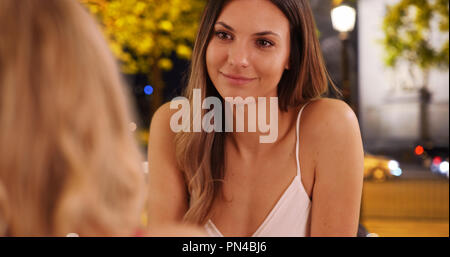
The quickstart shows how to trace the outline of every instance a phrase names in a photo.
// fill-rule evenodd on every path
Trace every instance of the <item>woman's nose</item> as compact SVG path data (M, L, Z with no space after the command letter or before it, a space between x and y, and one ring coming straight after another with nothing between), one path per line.
M249 65L248 55L248 51L244 45L235 43L232 47L231 45L229 50L228 57L228 63L232 66L238 66L244 68L248 67Z

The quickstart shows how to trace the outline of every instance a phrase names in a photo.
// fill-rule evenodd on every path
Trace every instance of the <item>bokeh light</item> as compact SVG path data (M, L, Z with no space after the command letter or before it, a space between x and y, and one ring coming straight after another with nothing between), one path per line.
M424 148L420 145L418 145L415 149L415 153L416 155L420 155L424 153Z
M149 85L148 85L144 87L144 91L146 95L151 95L153 92L153 87Z

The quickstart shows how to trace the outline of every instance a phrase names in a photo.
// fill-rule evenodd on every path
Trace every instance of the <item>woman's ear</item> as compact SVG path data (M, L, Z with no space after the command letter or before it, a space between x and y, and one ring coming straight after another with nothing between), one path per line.
M290 58L286 61L285 68L287 70L291 69L290 68Z
M290 66L288 62L285 66L285 69L288 70L290 69Z

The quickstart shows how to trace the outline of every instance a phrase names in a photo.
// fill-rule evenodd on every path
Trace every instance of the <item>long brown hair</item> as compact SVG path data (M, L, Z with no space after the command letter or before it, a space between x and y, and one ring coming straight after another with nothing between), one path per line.
M141 164L142 156L128 126L134 117L117 65L96 23L77 0L0 0L0 9L0 92L0 205L0 225L6 225L6 236L61 236L71 232L83 235L130 235L138 227L145 196L144 181Z
M291 43L290 64L290 69L285 71L278 85L279 109L286 112L289 107L296 107L312 99L319 98L328 92L328 82L338 92L326 70L317 36L314 18L308 0L269 0L281 10L290 22ZM197 133L179 132L176 137L176 151L178 164L184 173L189 194L189 208L184 218L186 222L201 224L205 223L207 219L214 200L221 190L225 167L224 144L226 133L205 132ZM211 81L207 72L205 58L208 45L213 33L214 26L224 6L230 0L209 0L205 8L194 48L189 80L184 94L190 101L192 107L193 90L197 88L201 89L202 98L213 96L221 98ZM203 114L207 111L203 110Z

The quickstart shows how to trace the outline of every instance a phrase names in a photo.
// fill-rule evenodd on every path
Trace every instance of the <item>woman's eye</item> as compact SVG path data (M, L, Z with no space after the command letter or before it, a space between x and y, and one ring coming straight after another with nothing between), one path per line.
M258 39L260 40L257 40L257 44L259 47L266 48L274 46L274 45L275 44L270 41L262 39Z
M229 34L225 32L219 31L217 32L215 32L215 34L219 39L224 40L231 40L232 38L233 37Z

